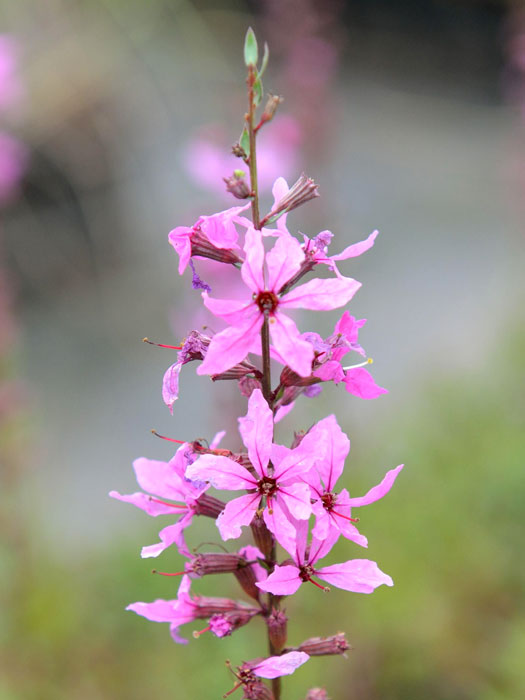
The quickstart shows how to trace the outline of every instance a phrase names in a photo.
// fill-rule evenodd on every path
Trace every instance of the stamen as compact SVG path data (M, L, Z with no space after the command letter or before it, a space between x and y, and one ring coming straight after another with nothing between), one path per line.
M164 344L156 343L152 341L151 341L146 337L145 336L142 340L143 342L159 347L170 349L181 350L183 346L175 346Z
M193 631L192 636L196 639L197 639L204 633L210 630L211 629L211 625L208 625L207 627L202 630L198 631L197 630Z
M361 363L354 365L352 365L341 368L345 371L349 370L366 366L367 364L371 364L373 363L373 359L372 358L368 358L367 360Z
M185 444L185 441L182 441L164 436L158 433L155 429L151 429L151 432L156 436L167 441L173 442L179 444Z
M358 518L352 518L348 516L346 516L333 510L329 511L334 515L336 515L338 516L354 523L358 523L360 519Z
M185 574L188 572L184 571L180 572L172 573L161 572L154 569L153 569L151 573L169 577L176 576L180 576Z
M183 505L171 503L151 496L148 496L149 500L157 503L171 507L177 509L177 508L183 510L188 510L188 506L187 505Z
M325 586L320 585L320 584L313 580L314 579L309 578L308 581L325 592L330 592L330 588Z

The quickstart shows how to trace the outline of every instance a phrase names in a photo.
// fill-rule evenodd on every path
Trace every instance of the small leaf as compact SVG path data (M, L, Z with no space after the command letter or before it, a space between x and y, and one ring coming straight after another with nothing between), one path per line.
M242 132L239 140L239 144L245 152L247 156L248 158L250 154L250 146L249 135L248 131L245 126Z
M263 89L262 82L258 76L254 84L254 102L255 106L259 105L262 99L263 95Z
M257 41L253 29L249 27L246 34L244 46L244 59L246 66L256 66L258 58L258 50Z
M265 42L264 47L264 52L261 67L259 73L259 78L261 78L267 66L269 58L269 48L267 42Z

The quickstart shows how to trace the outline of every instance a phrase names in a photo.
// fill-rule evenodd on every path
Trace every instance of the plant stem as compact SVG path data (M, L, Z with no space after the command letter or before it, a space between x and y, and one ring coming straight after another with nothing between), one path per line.
M255 229L260 229L259 198L258 192L257 171L256 148L255 111L256 107L254 101L254 85L256 78L255 68L250 65L248 75L249 110L246 119L248 128L250 151L249 158L250 184L252 192L252 200L251 204L253 224Z

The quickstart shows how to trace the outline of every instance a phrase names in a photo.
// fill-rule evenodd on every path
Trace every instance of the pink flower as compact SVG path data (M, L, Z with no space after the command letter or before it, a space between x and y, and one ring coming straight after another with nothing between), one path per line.
M143 558L156 557L170 545L175 544L183 552L187 552L183 534L185 528L189 526L195 514L205 514L215 516L221 511L221 502L205 496L204 492L209 488L209 484L189 481L184 474L187 463L195 457L189 443L184 443L169 462L140 458L134 461L133 465L138 483L148 493L138 492L128 495L122 495L116 491L111 491L109 495L115 499L130 503L154 517L167 514L181 516L177 522L162 529L159 533L160 542L150 546L143 547L141 554Z
M242 624L246 624L256 615L260 613L261 610L230 599L198 596L192 598L190 594L191 582L189 576L183 576L176 599L172 600L158 599L152 603L138 602L129 605L126 609L155 622L166 622L170 624L170 633L175 642L187 645L187 640L179 635L178 630L181 625L191 622L196 619L210 619L214 616L213 629L211 624L210 629L219 636L224 636Z
M311 467L312 456L299 446L294 450L272 443L273 433L273 415L260 390L255 388L250 398L246 417L239 419L239 429L255 472L255 476L243 466L225 456L203 455L186 469L187 478L209 481L215 488L229 490L246 490L250 493L230 501L216 521L222 538L226 540L241 536L241 526L249 525L264 499L266 503L263 515L267 527L282 544L294 541L295 530L289 519L289 513L297 519L307 519L311 513L310 492L308 485L301 479ZM268 467L271 458L273 470Z
M243 665L242 669L249 669L255 675L263 678L270 679L292 674L299 667L308 661L309 655L304 652L292 651L278 656L269 657L261 661L251 662L247 662Z
M362 546L367 548L367 540L352 523L357 521L351 517L351 508L370 504L380 499L388 493L403 465L389 471L379 485L371 489L363 498L351 498L346 488L339 493L335 493L335 485L343 471L345 460L350 450L350 441L340 428L334 415L330 415L313 426L303 439L302 444L307 449L316 449L316 454L323 455L315 461L315 468L308 473L305 478L311 486L314 500L313 511L316 517L316 524L311 533L319 540L340 534Z
M204 362L197 370L197 374L218 374L239 362L257 345L266 313L269 317L270 335L276 350L288 365L301 376L310 376L314 352L312 346L302 339L294 322L282 312L287 309L300 308L319 310L329 310L345 305L353 296L362 284L352 279L314 279L280 296L280 291L299 269L305 256L298 242L289 235L280 235L271 251L265 255L261 232L252 228L247 231L245 247L246 257L241 269L242 278L253 295L245 301L214 299L203 293L204 303L216 315L228 322L230 326L213 337ZM265 260L267 270L266 279L264 272Z
M192 256L200 256L228 263L241 262L240 258L234 251L239 248L237 243L238 235L235 223L239 221L239 214L251 205L250 204L240 207L234 207L210 216L202 216L192 227L178 226L169 233L168 240L179 255L179 275L184 272Z
M313 536L309 549L306 548L308 529L308 522L296 521L296 536L295 548L290 547L286 548L294 560L294 565L275 566L274 570L265 581L255 584L262 590L277 595L290 595L296 592L304 582L310 582L320 588L325 588L311 578L315 576L344 590L361 593L372 593L378 586L383 585L394 586L391 578L380 570L375 562L365 559L359 559L349 560L343 563L321 568L316 568L316 562L328 553L340 535L332 531L326 539L320 540Z
M313 240L304 235L304 249L306 258L312 262L326 264L338 277L342 277L335 262L360 256L372 247L379 232L375 230L364 240L349 246L340 253L336 255L328 256L328 247L333 236L329 230L321 231Z

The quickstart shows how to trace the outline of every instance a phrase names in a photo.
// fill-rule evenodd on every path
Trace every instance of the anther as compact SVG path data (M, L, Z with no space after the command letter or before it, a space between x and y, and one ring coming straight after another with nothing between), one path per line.
M199 631L195 630L194 632L193 630L192 636L196 639L197 639L204 633L210 630L212 626L208 625L207 627Z
M170 349L181 350L183 346L175 346L164 344L162 344L151 341L146 337L142 338L142 342L159 347Z
M309 577L308 581L325 592L330 592L330 588L326 586L323 586L318 583L312 579L310 578Z

